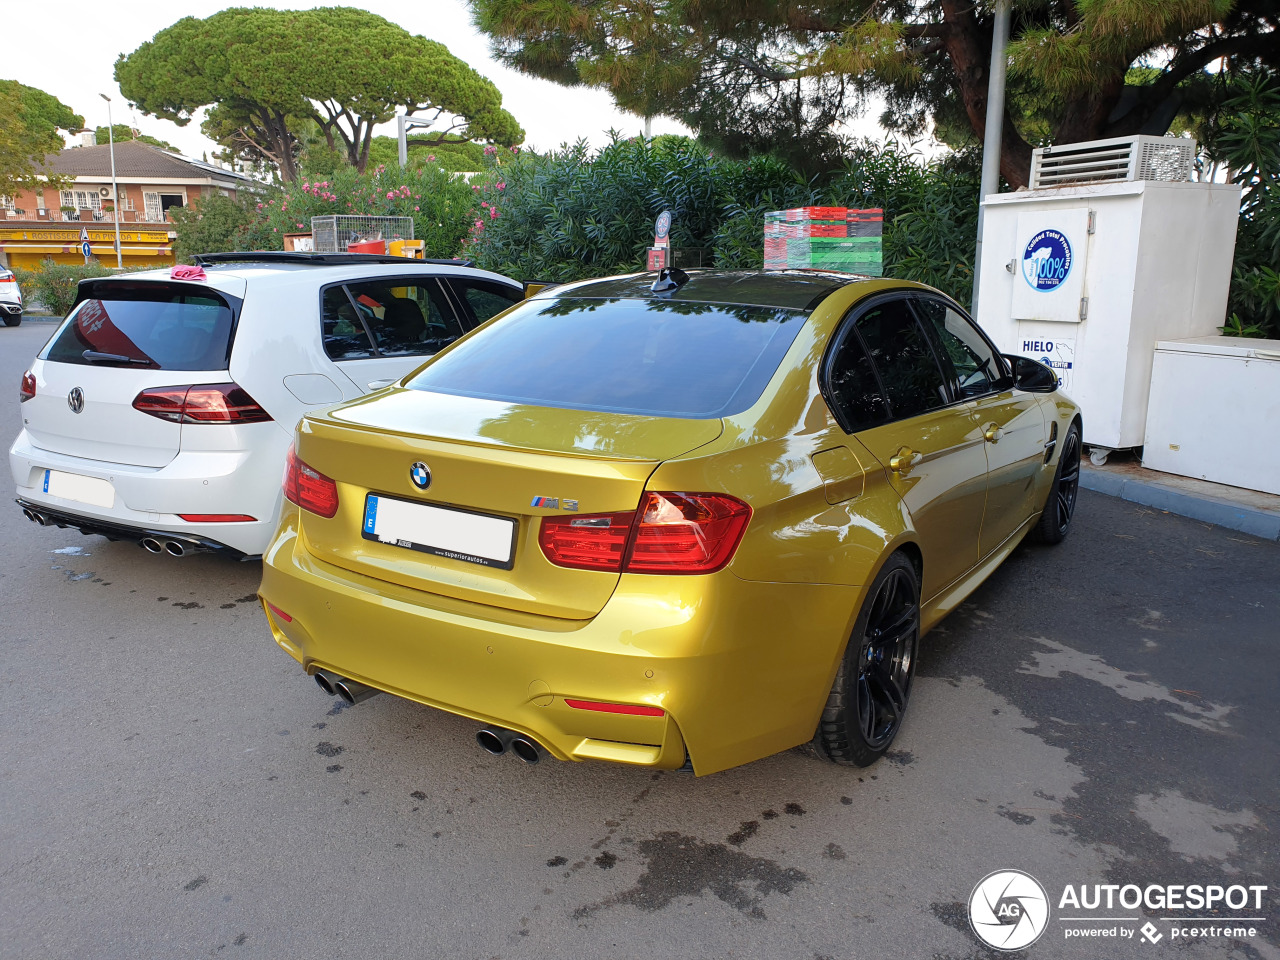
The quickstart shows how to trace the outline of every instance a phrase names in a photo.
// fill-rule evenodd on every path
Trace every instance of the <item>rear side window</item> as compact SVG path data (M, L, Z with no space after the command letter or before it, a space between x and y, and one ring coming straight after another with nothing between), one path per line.
M890 415L895 419L909 418L944 406L950 402L945 381L926 336L905 300L894 299L872 307L857 322L856 327L878 372L890 405Z
M433 354L454 341L464 332L436 280L394 279L362 281L326 288L322 301L322 334L326 352L332 359L340 360L374 356L420 356Z
M89 288L92 295L79 303L46 348L42 358L55 362L175 370L223 370L227 369L239 301L211 291L194 289L188 285L100 283Z
M457 299L471 327L479 325L524 299L522 290L489 280L459 277L450 277L444 279Z
M564 299L529 301L427 366L406 385L414 389L533 405L683 418L714 418L741 413L758 399L808 316L807 312L769 307L639 299Z
M850 433L876 425L889 419L889 410L871 360L855 328L851 325L846 325L841 339L832 352L826 366L826 388L831 407L842 427Z

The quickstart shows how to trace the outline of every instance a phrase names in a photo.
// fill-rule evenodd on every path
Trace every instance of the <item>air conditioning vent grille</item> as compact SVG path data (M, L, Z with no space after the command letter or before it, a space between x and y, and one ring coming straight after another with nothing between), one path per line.
M1187 138L1134 136L1040 148L1033 151L1030 189L1125 182L1137 180L1187 181L1191 179L1196 151L1196 142Z

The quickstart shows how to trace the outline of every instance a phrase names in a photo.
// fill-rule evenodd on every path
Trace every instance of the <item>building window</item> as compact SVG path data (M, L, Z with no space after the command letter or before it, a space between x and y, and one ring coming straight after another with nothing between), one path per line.
M7 196L0 196L0 205L5 210L9 212L14 212L16 209L14 198Z
M164 220L159 193L151 192L143 192L144 204L144 216L146 221L151 222L158 222Z

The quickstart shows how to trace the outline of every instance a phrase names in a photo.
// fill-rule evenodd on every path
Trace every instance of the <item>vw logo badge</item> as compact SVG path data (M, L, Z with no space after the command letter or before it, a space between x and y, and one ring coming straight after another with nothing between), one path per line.
M72 412L77 414L81 413L84 407L84 397L82 389L77 386L70 391L67 398L68 405Z
M424 490L428 488L431 482L431 474L429 469L423 462L419 461L412 464L410 471L410 478L414 485L420 489Z

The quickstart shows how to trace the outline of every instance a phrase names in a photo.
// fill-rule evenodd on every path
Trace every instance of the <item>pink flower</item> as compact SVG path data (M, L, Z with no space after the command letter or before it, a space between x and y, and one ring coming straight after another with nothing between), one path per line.
M420 206L415 205L413 209L414 209L415 212L418 212L420 208L418 207Z
M497 152L497 148L492 145L486 145L484 149L484 155L489 156L495 155Z
M435 162L436 158L435 155L428 155L428 159L427 157L428 162Z
M496 219L499 215L497 208L491 208L489 212L491 219Z
M482 201L481 206L483 208L487 208L489 207L489 203L484 201Z
M388 191L386 195L387 199L394 199L394 195L392 191Z
M262 203L257 203L257 208L258 210L262 210L264 206Z
M297 228L301 230L302 228L303 230L303 224L300 222L297 223Z
M501 190L505 189L505 182L500 182L496 184L496 189Z

